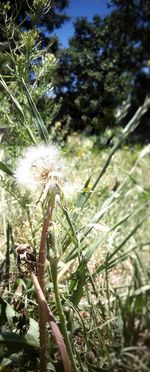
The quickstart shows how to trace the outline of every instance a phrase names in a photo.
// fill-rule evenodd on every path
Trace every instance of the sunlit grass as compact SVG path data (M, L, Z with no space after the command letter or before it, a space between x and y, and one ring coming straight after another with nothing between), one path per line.
M66 201L64 210L56 207L54 219L58 257L58 283L76 362L80 371L98 371L106 367L111 371L120 371L126 368L125 358L127 358L128 370L136 367L140 371L147 371L148 359L147 347L145 346L145 354L141 357L141 342L145 343L140 334L147 332L148 320L147 316L148 306L148 296L150 289L148 285L149 267L148 263L149 251L149 225L150 219L148 211L150 192L149 147L146 155L141 157L142 148L138 146L133 147L123 146L114 155L105 173L89 198L84 208L80 208L76 202L79 196L79 190L73 198ZM29 242L38 252L42 217L39 205L34 205L27 194L22 194L20 199L20 190L9 181L3 180L1 197L2 202L1 215L1 264L5 258L6 246L5 242L9 239L10 251L10 272L12 271L17 275L13 248L13 244ZM76 136L70 137L68 143L62 151L66 159L70 181L77 184L80 190L83 186L87 178L91 176L85 192L90 192L93 183L109 154L110 149L99 150L93 143L93 139ZM50 247L48 253L46 286L54 312L57 316L52 287L49 262L52 253ZM28 281L24 279L23 301L28 297L28 307L33 318L34 316L33 304L34 300L33 293ZM12 227L12 237L6 234L7 220ZM11 284L9 297L13 299L14 289L14 283ZM51 355L55 351L52 346Z

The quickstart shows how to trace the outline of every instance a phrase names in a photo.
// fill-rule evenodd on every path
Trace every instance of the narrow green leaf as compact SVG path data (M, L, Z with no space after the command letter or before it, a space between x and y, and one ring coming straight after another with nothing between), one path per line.
M80 242L82 242L85 238L90 233L93 228L93 226L99 222L104 215L113 204L114 203L114 199L116 199L116 195L114 192L112 195L105 200L100 210L91 218L90 222L90 226L87 227L84 231L83 235L80 239Z
M134 131L136 127L140 124L140 120L141 118L149 108L150 106L150 97L148 96L147 95L142 106L140 106L136 112L126 126L122 132L122 136L112 148L112 149L109 155L104 164L104 165L100 171L98 176L91 188L90 192L88 192L84 194L82 194L82 203L80 203L80 208L82 209L94 190L102 177L105 173L111 161L112 157L118 149L122 143L128 136L128 135Z
M77 208L81 208L85 199L85 196L88 191L89 193L88 188L88 187L90 183L91 179L91 174L85 183L81 192L81 194L80 192L76 201L76 206Z
M86 262L83 260L79 266L77 271L76 272L76 280L73 279L73 283L70 284L71 292L72 293L70 299L74 306L78 307L78 305L83 295L83 289L85 284L86 278ZM73 291L72 284L75 288Z
M85 258L86 262L88 262L88 261L107 235L114 230L120 225L124 223L129 217L135 214L135 212L126 215L112 227L106 232L104 233L103 234L100 239L98 239L90 244L86 253ZM80 237L80 243L82 243L89 233L93 228L94 224L98 223L103 216L109 206L109 202L113 199L110 198L105 201L101 210L96 214L91 222L90 226L87 228L86 229L83 235L83 236ZM76 250L75 247L71 248L67 253L64 259L65 262L68 262L76 257L77 257L78 252L77 249L77 244L76 246ZM82 250L83 252L83 247Z
M128 256L129 257L131 252L135 251L135 250L137 247L137 245L135 246L123 254L117 257L111 261L109 263L108 259L104 264L100 266L100 271L99 268L95 271L98 273L103 271L106 270L108 271L109 270L116 266L118 264L125 260Z
M63 251L64 252L70 243L71 241L75 246L77 242L77 239L73 236L71 232L62 221L62 218L61 220L57 214L57 220L58 220L60 224L63 229L64 232L66 232L66 234L61 243Z
M116 260L117 262L118 260L117 264L119 259L117 256L113 261L112 259L123 247L127 242L134 234L137 230L144 222L146 219L145 217L141 222L136 225L131 231L123 240L116 248L112 253L107 256L107 264L106 266L106 262L98 267L96 271L97 271L97 273L101 272L103 269L107 269L113 267Z
M35 117L37 126L39 133L40 137L44 142L48 142L49 140L49 135L47 129L41 116L34 102L32 97L24 80L25 79L22 79L22 83L25 90L26 95L30 106L30 108L32 112L34 117Z
M150 204L147 203L143 203L137 210L131 213L129 213L126 215L101 236L100 239L98 239L90 244L87 249L83 259L84 259L87 264L89 260L95 252L101 245L103 241L106 237L107 236L119 226L123 225L124 221L125 222L132 217L132 218L136 216L137 215L141 215L141 212L146 209L144 208ZM120 250L125 243L134 233L141 225L145 220L147 218L143 217L145 218L137 225L134 228L131 232L116 249L118 251ZM68 262L76 257L77 257L78 251L78 250L73 247L67 254L64 259L65 262ZM116 251L110 256L109 257L110 260L116 252ZM88 247L84 247L84 249L82 247L82 253L83 251L83 250L87 248ZM83 239L79 242L83 241ZM106 203L105 207L107 205Z
M13 95L11 91L9 89L6 83L3 79L1 75L0 80L1 78L0 82L3 87L9 95L11 98L14 104L20 113L23 117L24 119L24 114L21 106L18 101Z
M34 137L34 135L30 127L27 127L29 126L25 124L25 116L22 108L18 101L14 96L8 87L6 83L3 79L1 75L0 76L0 82L3 87L7 93L9 95L15 106L23 118L23 121L21 123L24 128L26 128L27 131L29 136L33 143L36 143L36 141ZM7 115L9 122L10 120L10 119L6 113L6 117Z
M38 340L35 340L31 335L21 336L9 331L5 331L0 333L0 344L2 344L7 345L10 349L10 347L18 350L23 349L21 348L33 351L33 349L38 349L39 345L38 344Z
M77 242L77 239L78 241L76 233L75 228L71 219L69 212L67 208L62 206L61 208L65 216L68 223L73 236Z
M122 249L122 248L126 243L134 234L141 225L142 225L146 218L145 218L137 224L125 238L116 248L116 249L110 254L108 259L110 260L116 253Z
M13 176L13 173L9 167L9 166L4 163L5 162L0 161L0 170L1 170L10 176Z

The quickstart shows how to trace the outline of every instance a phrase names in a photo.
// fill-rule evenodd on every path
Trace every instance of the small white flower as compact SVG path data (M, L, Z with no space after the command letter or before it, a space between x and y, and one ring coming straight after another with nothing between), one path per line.
M46 194L51 191L58 193L59 189L63 188L64 184L64 174L65 170L63 162L59 155L57 148L53 145L39 145L27 148L24 153L23 158L19 160L14 174L17 182L20 186L24 186L26 189L38 194L42 192Z

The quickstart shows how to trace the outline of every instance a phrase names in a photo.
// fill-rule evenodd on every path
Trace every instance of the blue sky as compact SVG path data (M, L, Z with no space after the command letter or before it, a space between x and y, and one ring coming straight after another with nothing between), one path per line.
M58 36L61 43L61 46L66 47L68 46L68 40L73 34L73 23L77 17L83 16L87 16L89 20L91 20L94 14L98 14L102 17L103 17L108 14L111 10L107 6L107 0L70 0L70 4L68 8L66 8L65 12L71 17L70 21L65 23L61 28L54 32Z

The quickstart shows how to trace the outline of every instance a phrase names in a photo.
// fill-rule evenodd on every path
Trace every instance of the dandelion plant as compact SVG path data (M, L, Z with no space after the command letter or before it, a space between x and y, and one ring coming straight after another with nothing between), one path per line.
M18 164L14 173L17 183L31 192L37 203L41 203L43 211L43 222L38 259L38 281L40 290L43 295L38 296L39 304L39 320L40 342L40 371L42 372L46 371L46 314L43 310L43 301L41 297L44 295L45 290L45 273L46 251L46 242L49 228L52 223L52 216L55 203L55 199L56 195L62 195L63 189L66 185L63 172L64 166L63 161L59 155L58 150L54 145L47 144L43 145L32 146L26 149L22 158L18 160ZM66 328L64 330L67 347L69 344L69 352L73 365L74 363ZM38 286L37 282L32 273L32 279ZM61 308L58 305L58 313ZM36 293L40 293L38 289ZM56 303L58 297L56 295ZM56 287L56 281L55 283L55 289ZM75 364L74 369L75 371ZM62 311L60 317L61 317Z

